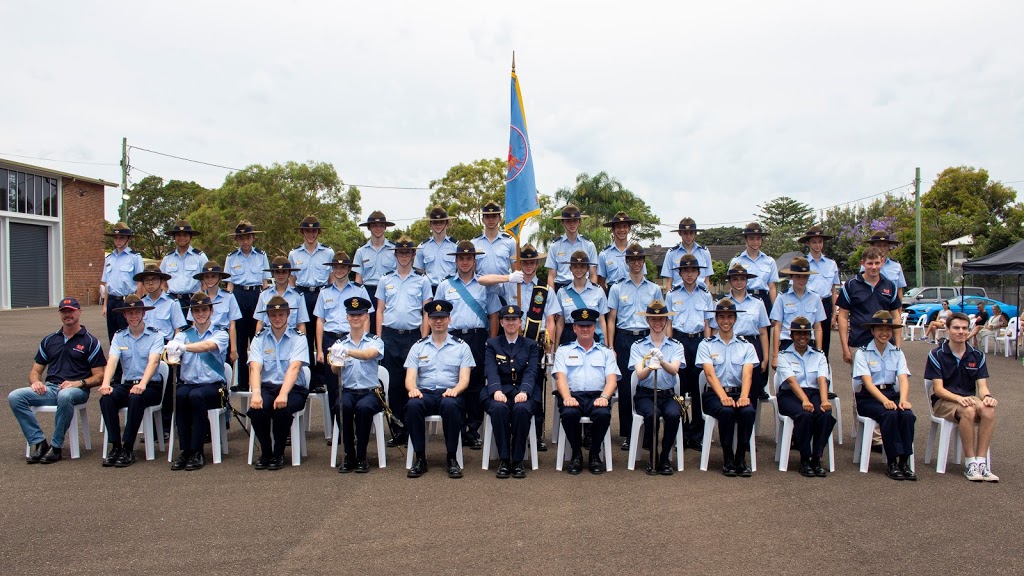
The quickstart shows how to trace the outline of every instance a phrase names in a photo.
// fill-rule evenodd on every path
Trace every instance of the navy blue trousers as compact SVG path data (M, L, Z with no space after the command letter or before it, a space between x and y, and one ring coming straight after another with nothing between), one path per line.
M373 417L382 410L380 401L372 390L360 390L344 389L341 395L341 419L342 438L346 457L353 457L359 460L365 459L367 454L367 448Z
M814 407L813 412L805 411L799 398L789 389L781 389L777 397L778 406L781 414L792 418L794 422L793 437L800 451L801 459L821 458L836 421L832 411L826 412L821 411L820 390L805 388L804 392ZM784 446L783 450L789 450L788 446Z
M261 451L263 455L283 456L285 447L290 431L294 414L305 407L308 390L300 386L293 386L288 394L286 406L282 409L274 409L274 401L280 392L281 386L276 384L262 383L260 389L263 405L262 409L255 409L250 407L247 413L250 420L252 432L260 443ZM298 440L293 438L293 450L298 449Z
M492 395L488 395L485 404L487 412L490 416L494 436L498 449L499 459L504 460L520 461L524 460L529 432L530 420L533 415L533 401L529 399L521 403L515 403L514 398L519 392L518 388L511 385L502 385L502 392L506 395L507 401L503 403L494 400Z
M222 407L220 390L224 382L195 384L182 381L177 384L175 403L175 420L181 449L196 452L202 451L206 433L208 429L208 410Z
M578 402L580 406L572 407L564 406L562 399L558 396L558 402L561 422L574 455L581 452L582 434L581 417L589 417L592 421L590 430L592 442L590 448L592 458L600 455L602 443L610 425L611 417L611 406L598 407L593 404L600 397L601 391L594 392L571 392L571 396Z
M388 399L392 412L400 419L404 418L408 401L408 392L405 387L406 370L404 364L412 345L421 338L418 330L401 331L384 326L382 330L382 339L384 343L384 353L382 364L388 372L390 377Z
M855 396L858 412L861 416L870 417L878 423L887 459L891 461L896 457L913 455L914 430L916 417L912 410L902 410L898 408L891 410L884 409L883 404L864 390ZM891 388L881 392L885 397L899 404L899 392Z
M162 399L162 381L149 381L143 394L130 394L131 385L123 383L114 385L111 394L99 396L100 410L108 433L108 437L115 450L119 450L123 448L132 449L140 428L144 411L148 407L160 404ZM127 407L127 413L123 436L122 438L118 410Z
M667 461L672 450L681 420L682 410L678 402L673 399L673 389L659 389L657 397L658 415L664 419L664 427L660 461ZM654 394L653 389L638 386L634 400L636 412L644 418L645 434L649 438L654 425L653 417L654 411Z
M699 332L697 336L691 337L681 333L675 333L673 337L680 341L683 345L686 366L680 370L681 388L681 394L689 394L691 401L691 421L684 426L684 438L700 443L703 438L703 408L701 403L696 400L700 398L699 389L699 374L703 371L702 367L696 365L696 356L699 345L703 338L703 334Z
M425 458L425 440L426 430L424 418L430 415L441 415L448 459L454 458L458 450L459 436L464 424L464 403L461 395L456 397L442 397L443 390L422 390L423 397L417 398L410 398L406 408L406 417L405 424L410 437L415 455L420 458Z
M717 419L719 434L724 456L727 462L733 457L738 459L744 457L747 451L756 416L756 397L752 399L749 405L744 407L724 407L717 395L708 387L705 391L702 398L704 413ZM739 388L732 392L727 388L728 396L734 400L738 399L740 395ZM734 426L738 428L737 448L733 454ZM752 389L751 396L755 393Z
M233 293L243 318L236 321L236 340L238 357L237 366L241 368L237 372L237 384L244 389L248 389L249 385L248 356L249 345L255 334L256 321L254 317L259 298L260 290L243 290L241 286L236 286Z

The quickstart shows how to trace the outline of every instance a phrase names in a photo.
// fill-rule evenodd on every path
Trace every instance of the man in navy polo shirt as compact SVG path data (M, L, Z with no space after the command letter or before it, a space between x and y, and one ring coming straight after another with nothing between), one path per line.
M13 390L7 398L26 439L32 447L27 463L53 463L62 459L62 448L66 432L70 424L75 406L87 402L90 388L101 383L106 360L99 341L80 324L81 308L76 298L66 297L60 301L59 312L62 324L61 329L43 338L38 349L28 379L31 386ZM54 434L48 444L31 408L35 406L50 406L57 405ZM45 381L41 378L45 369L47 373Z
M871 331L861 325L871 321L874 314L883 309L894 315L898 314L902 306L896 285L880 274L883 261L882 255L877 248L869 247L863 251L861 262L865 270L846 282L841 289L836 303L839 309L838 326L844 363L853 364L853 350L866 345L872 341ZM893 344L898 347L900 342L900 331L893 333Z

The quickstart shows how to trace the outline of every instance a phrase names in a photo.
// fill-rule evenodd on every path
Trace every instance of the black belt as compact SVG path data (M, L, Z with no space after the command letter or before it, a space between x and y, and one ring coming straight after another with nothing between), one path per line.
M123 300L126 296L114 295L108 293L107 297L109 298L107 299L118 300Z
M349 333L347 332L331 332L325 331L324 334L325 336L329 335L333 336L338 340L339 340L343 339L349 335Z
M312 293L316 293L325 288L327 286L300 286L296 285L295 287L299 292Z
M896 384L877 384L879 385L875 385L878 390L883 391L895 388Z
M449 330L449 334L459 334L466 335L473 334L486 333L486 328L471 328L469 329L453 329Z
M226 385L224 381L220 381L207 383L201 383L189 382L182 380L181 383L182 384L197 386L210 386L225 387Z
M253 291L257 291L262 289L262 285L235 285L232 290Z
M189 300L193 293L168 293L171 297L177 300Z
M748 290L748 291L751 295L758 296L762 296L769 295L769 291L761 289L762 290Z
M398 329L385 326L383 328L384 331L390 332L401 335L411 334L413 333L420 334L420 328L406 329Z
M646 337L649 333L649 329L639 330L632 330L618 328L618 332L628 334L633 336Z
M142 380L132 380L130 381L123 381L122 384L128 386L134 386L140 384ZM162 384L162 380L150 380L149 383Z
M678 338L689 338L687 339L702 338L703 336L703 332L691 333L683 333L673 333L673 337Z

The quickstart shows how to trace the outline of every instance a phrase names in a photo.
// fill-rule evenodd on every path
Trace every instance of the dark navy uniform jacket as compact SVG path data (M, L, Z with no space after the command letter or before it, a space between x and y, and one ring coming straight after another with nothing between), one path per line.
M503 332L498 336L487 340L485 347L485 372L487 380L486 395L491 396L503 386L516 385L519 391L531 395L536 380L540 357L540 347L536 341L519 336L514 343L509 343Z

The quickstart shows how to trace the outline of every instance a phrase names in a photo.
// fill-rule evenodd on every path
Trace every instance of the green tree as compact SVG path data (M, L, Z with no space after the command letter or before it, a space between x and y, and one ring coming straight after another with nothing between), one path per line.
M469 164L459 164L450 168L442 178L430 181L429 187L433 189L430 198L430 205L440 205L446 209L450 217L463 219L472 224L476 232L467 238L478 236L482 231L481 207L491 200L504 207L505 191L506 162L499 158L477 160Z
M734 245L743 244L742 228L730 226L720 227L709 228L702 232L697 237L697 242L705 246Z
M148 176L131 187L128 199L122 203L118 217L132 228L135 235L131 244L133 250L142 253L145 257L159 259L171 249L172 241L164 235L164 231L172 226L176 220L185 217L192 208L196 200L206 189L194 182L171 180L165 183L163 179L157 176Z
M968 234L973 236L974 246L968 251L970 256L977 257L1010 245L1021 238L1022 207L1015 202L1016 190L999 182L991 181L987 169L964 166L947 168L938 174L930 189L921 197L922 237L928 233L935 236L936 245ZM944 259L943 249L939 246L926 245L921 248L929 248L930 256Z
M894 233L902 240L907 240L902 235L906 231L913 235L913 205L906 199L890 195L875 200L866 205L848 205L827 210L821 223L826 233L836 237L825 243L824 252L835 259L843 275L850 275L859 270L861 254L865 246L861 243L875 231L882 230ZM905 265L913 265L913 250L907 254L900 250L892 252L892 257ZM909 229L906 223L909 219Z
M542 212L543 216L538 221L538 229L528 237L537 247L546 247L563 232L560 221L552 218L555 212L568 203L576 204L588 218L583 219L579 232L594 242L599 251L611 243L610 229L601 225L621 210L640 222L632 228L630 240L644 244L660 238L660 232L657 228L661 219L653 214L646 202L627 189L617 179L610 177L605 171L592 176L582 172L577 176L575 186L571 188L561 188L556 191L553 209Z
M771 232L770 236L765 237L761 250L767 254L776 257L790 251L799 250L800 246L795 240L805 232L813 223L814 219L812 208L806 204L785 196L781 196L759 206L761 211L757 216L759 222L766 232Z

